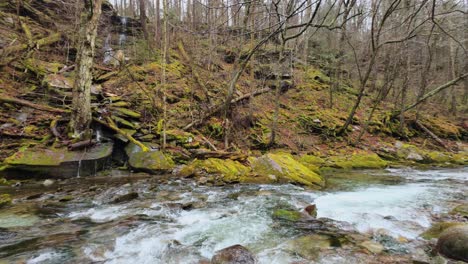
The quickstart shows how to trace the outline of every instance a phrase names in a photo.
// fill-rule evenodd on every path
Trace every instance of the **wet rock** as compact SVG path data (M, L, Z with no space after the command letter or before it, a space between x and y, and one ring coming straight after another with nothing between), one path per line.
M198 171L202 171L208 174L216 175L220 182L234 183L239 182L249 182L250 178L249 175L251 169L237 161L226 159L211 158L204 160L198 160L194 161L191 165Z
M130 192L130 193L125 194L117 197L112 200L111 203L121 203L130 201L138 198L139 197L138 193L134 192Z
M11 204L12 200L9 194L0 194L0 208L6 207L7 206Z
M59 148L39 149L41 148L24 149L5 159L6 168L0 172L11 178L39 177L64 178L76 177L77 175L84 176L91 175L98 171L104 169L112 153L113 148L113 144L111 142L98 144L85 150L75 151L70 151L65 148Z
M293 222L301 220L304 216L300 212L282 209L279 209L274 211L272 217L276 219L284 220Z
M312 205L307 206L304 210L311 216L315 218L316 216L317 218L317 208L315 204L310 204Z
M427 240L430 240L434 238L439 238L439 237L443 232L449 228L457 226L463 225L463 223L455 222L440 222L436 223L433 223L431 227L420 235L423 238Z
M259 175L265 175L263 176L273 175L277 177L280 182L289 182L304 185L313 188L320 188L324 186L324 179L319 175L294 159L292 155L288 153L269 153L251 161L253 172Z
M53 185L54 183L54 181L50 179L46 179L42 184L44 187L49 187Z
M161 174L169 172L175 167L175 163L169 155L167 155L161 151L151 151L147 152L134 152L129 155L129 164L133 169L146 172L153 174Z
M465 225L452 227L444 231L440 236L437 243L437 248L438 252L447 257L454 259L463 261L468 262L468 224L463 224Z
M315 234L310 235L305 235L288 242L285 248L290 251L308 260L315 260L318 256L320 251L324 249L328 249L332 247L332 242L330 237L325 235Z
M70 195L68 195L61 197L59 200L59 202L68 202L74 199L74 197Z
M240 245L234 245L220 250L215 253L211 260L211 264L255 264L256 260L253 254L246 248Z
M372 241L368 240L370 241L365 241L359 244L359 246L365 249L374 254L380 254L384 249L384 247L379 243Z

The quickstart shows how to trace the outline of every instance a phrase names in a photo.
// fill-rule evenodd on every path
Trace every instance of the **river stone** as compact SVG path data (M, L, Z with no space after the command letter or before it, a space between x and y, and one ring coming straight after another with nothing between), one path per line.
M19 151L4 160L6 168L0 172L8 178L69 178L78 176L85 176L92 175L105 168L112 153L113 149L113 143L107 142L98 144L90 148L78 151L70 151L65 148L27 148Z
M449 228L442 233L439 238L437 244L437 250L443 255L450 258L463 261L468 262L468 224L461 226L457 226Z
M115 197L112 201L111 203L121 203L130 201L138 198L139 196L139 194L135 192L131 192L129 193Z
M359 244L360 246L364 248L370 252L374 254L378 254L382 252L384 249L384 247L379 243L372 241L368 240L370 241L365 241Z
M155 174L161 174L169 172L175 167L175 164L171 157L165 154L161 151L150 151L146 152L134 152L129 155L129 164L133 169L150 173Z
M317 259L319 252L324 249L328 249L332 247L332 243L330 237L325 235L315 234L311 234L313 235L308 235L302 236L288 242L285 247L287 250L299 255L304 258L308 260L313 260Z
M317 216L317 208L315 204L310 204L312 205L307 206L304 210L312 217L316 218Z
M324 186L324 179L319 175L310 169L294 159L292 155L288 153L269 153L251 161L253 171L257 174L266 176L269 175L273 175L277 177L279 182L289 182L303 185L314 188L320 188Z
M253 254L246 248L241 245L234 245L220 250L215 253L211 260L211 264L255 264L256 260Z
M9 194L0 194L0 208L6 207L6 206L11 204L12 200Z

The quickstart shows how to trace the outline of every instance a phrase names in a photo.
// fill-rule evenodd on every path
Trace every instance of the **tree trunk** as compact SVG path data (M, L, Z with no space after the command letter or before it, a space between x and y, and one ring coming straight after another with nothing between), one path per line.
M140 17L140 21L142 26L142 30L146 41L149 41L149 36L147 28L146 17L146 10L145 1L147 0L139 0Z
M93 60L95 49L95 42L99 20L101 13L101 7L103 0L95 0L92 4L85 0L84 8L81 15L81 33L79 45L79 50L77 60L77 69L76 76L73 88L72 113L69 126L73 137L81 139L90 137L89 127L92 120L91 107L91 96L90 91L92 79L91 71L93 64Z

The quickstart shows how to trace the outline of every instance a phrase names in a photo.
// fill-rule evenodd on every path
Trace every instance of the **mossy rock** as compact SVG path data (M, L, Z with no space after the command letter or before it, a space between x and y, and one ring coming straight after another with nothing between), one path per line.
M19 178L42 177L44 176L62 178L74 177L78 175L83 176L90 175L105 168L107 161L111 155L113 150L113 143L108 142L99 144L87 149L78 151L70 151L65 148L50 149L34 148L30 148L26 147L21 149L17 152L3 161L7 166L1 173L9 177Z
M451 227L465 225L467 225L459 222L437 222L439 223L434 223L431 227L420 235L423 238L427 240L433 239L434 238L438 238L441 234L443 232L447 229Z
M144 152L140 151L136 152L130 153L128 162L131 167L136 170L150 173L155 174L160 174L165 173L170 171L174 168L175 164L171 157L167 155L161 151L152 151Z
M299 162L306 166L307 167L311 170L317 173L320 173L320 167L321 167L326 164L326 161L323 159L317 156L311 155L304 155L299 158Z
M0 194L0 208L1 208L5 207L11 204L12 202L12 200L9 194Z
M460 153L452 154L452 163L460 165L468 165L468 153L466 152L462 152Z
M285 248L289 251L300 256L305 259L312 261L316 260L318 258L319 254L322 250L332 248L334 244L333 238L326 235L316 234L311 234L309 235L304 235L287 242Z
M450 227L440 234L437 244L436 249L437 247L438 252L447 257L454 259L463 261L468 263L468 223L463 225Z
M303 215L299 212L290 210L282 209L278 209L273 212L272 217L276 219L284 220L294 222L298 221L303 218Z
M118 113L118 114L126 116L132 118L139 119L141 116L141 114L126 108L116 107L112 107L112 109Z
M436 151L426 152L426 157L432 162L441 164L444 163L448 163L452 161L452 157L449 155L445 153Z
M337 168L346 169L377 169L384 168L389 164L385 160L381 159L377 154L373 153L355 153L350 156L333 156L327 159L329 166Z
M233 182L250 182L249 179L250 168L244 165L237 161L226 159L211 158L204 160L196 160L191 164L198 170L202 170L207 173L220 176L222 181L230 183Z
M453 210L449 213L454 215L457 214L461 215L465 217L468 217L468 203L467 203L456 206Z
M253 172L259 175L268 176L272 176L276 178L278 182L289 182L303 185L314 188L320 188L324 186L324 179L318 174L294 159L292 155L288 153L269 153L251 161Z
M175 129L173 130L167 130L166 133L166 137L168 141L173 141L178 145L182 146L189 149L197 148L201 147L199 142L195 140L196 138L193 134L180 130Z

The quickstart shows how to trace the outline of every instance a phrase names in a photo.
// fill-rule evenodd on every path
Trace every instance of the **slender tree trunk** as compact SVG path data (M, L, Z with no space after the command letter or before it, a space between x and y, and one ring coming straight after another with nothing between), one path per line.
M146 41L149 41L149 37L146 20L147 20L146 13L146 8L145 1L147 0L139 0L140 19L140 21L142 26L142 30Z
M162 149L166 149L166 136L167 122L168 122L167 118L167 114L166 91L166 72L168 52L169 39L168 38L168 5L167 0L163 0L164 25L163 26L163 55L162 53L163 67L162 78L161 82L163 95L163 119L162 142Z
M81 35L79 43L79 49L77 60L77 69L76 76L73 88L72 113L69 126L74 138L85 139L92 137L89 128L92 120L91 105L91 92L92 76L91 71L93 63L93 59L95 50L95 43L101 10L102 0L95 0L92 4L86 0L85 2L83 11L81 15Z

